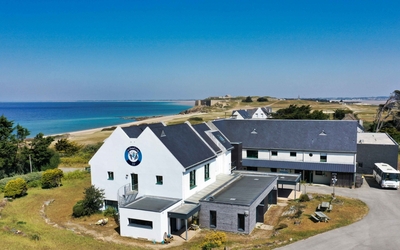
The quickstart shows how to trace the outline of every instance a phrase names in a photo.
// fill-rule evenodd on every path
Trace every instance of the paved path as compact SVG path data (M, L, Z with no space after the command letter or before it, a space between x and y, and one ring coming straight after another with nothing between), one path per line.
M294 249L298 250L305 249L309 250L332 249L344 250L351 249L363 250L364 249L381 249L383 250L400 249L400 190L387 190L380 189L375 181L371 178L367 177L362 187L357 189L339 188L335 188L336 195L358 198L366 203L371 210L364 219L348 226L330 231L286 246L278 249ZM307 193L324 193L329 194L333 192L333 187L323 186L307 186Z

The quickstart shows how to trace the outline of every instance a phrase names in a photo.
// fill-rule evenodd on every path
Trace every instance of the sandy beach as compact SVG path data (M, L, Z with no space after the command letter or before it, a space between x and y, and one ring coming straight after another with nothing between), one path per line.
M198 113L192 113L190 114L180 114L172 115L157 117L152 117L147 119L121 124L111 125L113 126L101 127L92 129L77 131L66 133L64 133L68 135L68 139L81 142L91 143L93 142L92 139L94 137L107 138L112 131L108 130L107 132L102 129L120 126L121 127L126 127L146 123L151 124L149 123L168 122L177 119L187 119L194 115L198 115ZM104 135L102 136L98 134Z

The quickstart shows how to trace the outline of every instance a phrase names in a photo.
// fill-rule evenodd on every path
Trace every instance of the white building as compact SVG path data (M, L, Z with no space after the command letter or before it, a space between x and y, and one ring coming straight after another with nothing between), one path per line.
M120 235L158 241L162 241L167 233L175 228L179 229L199 208L198 204L185 204L185 200L194 195L216 181L218 174L229 175L231 172L231 160L230 151L232 147L220 132L210 129L205 123L195 128L188 123L172 126L165 126L161 123L152 125L125 127L125 128L117 127L90 161L92 177L92 184L105 191L105 206L118 206L120 219Z

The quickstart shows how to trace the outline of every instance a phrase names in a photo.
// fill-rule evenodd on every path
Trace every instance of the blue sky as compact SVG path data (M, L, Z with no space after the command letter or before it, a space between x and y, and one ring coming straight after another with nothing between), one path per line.
M399 87L400 71L400 1L233 1L150 1L41 1L0 1L0 101L128 100L149 99L197 99L228 94L235 96L253 95L283 97L348 97L388 95Z

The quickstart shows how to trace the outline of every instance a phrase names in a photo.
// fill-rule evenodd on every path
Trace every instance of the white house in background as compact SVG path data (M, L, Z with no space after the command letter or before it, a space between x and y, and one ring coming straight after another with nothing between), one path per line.
M259 108L250 109L242 110L234 110L232 113L231 117L235 119L264 119L271 118L272 110L272 108L270 107L263 107Z
M90 161L92 184L105 191L105 206L113 206L119 208L120 230L120 235L138 238L143 238L160 242L164 239L165 235L187 223L191 216L199 210L199 204L193 203L185 203L185 201L216 181L218 175L229 175L231 171L231 145L219 131L213 130L206 124L201 124L195 128L188 123L170 126L160 123L148 125L127 127L123 128L117 127Z

